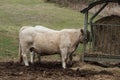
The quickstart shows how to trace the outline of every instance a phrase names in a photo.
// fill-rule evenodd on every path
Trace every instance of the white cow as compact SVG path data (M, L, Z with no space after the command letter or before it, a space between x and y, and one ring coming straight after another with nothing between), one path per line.
M59 31L51 29L41 26L38 26L34 27L23 27L20 29L19 38L19 50L20 58L20 62L24 61L25 65L28 66L29 66L28 60L27 58L27 54L31 52L36 52L37 53L41 55L51 55L56 54L56 53L61 55L62 61L62 66L65 70L66 66L67 61L68 62L71 62L72 60L72 54L76 49L79 43L83 43L84 39L83 29L64 29ZM33 56L31 56L31 62L33 62ZM33 54L35 53L31 53Z

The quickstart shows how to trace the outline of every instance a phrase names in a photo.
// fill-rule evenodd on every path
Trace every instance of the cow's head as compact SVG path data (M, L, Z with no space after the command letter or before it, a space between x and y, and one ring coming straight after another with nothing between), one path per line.
M84 29L80 29L81 34L80 37L80 43L88 43L89 40L90 42L90 33L87 29L86 34L85 36Z

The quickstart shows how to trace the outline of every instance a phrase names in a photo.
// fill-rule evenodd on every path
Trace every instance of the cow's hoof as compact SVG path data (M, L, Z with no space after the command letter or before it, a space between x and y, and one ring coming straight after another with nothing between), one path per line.
M26 62L25 66L29 66L28 62L27 64Z

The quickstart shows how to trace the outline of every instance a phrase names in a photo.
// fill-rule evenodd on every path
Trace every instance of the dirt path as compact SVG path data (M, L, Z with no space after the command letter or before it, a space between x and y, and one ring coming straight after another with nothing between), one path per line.
M0 62L0 80L119 80L120 78L120 65L117 67L113 66L111 67L107 67L96 64L88 64L90 63L81 64L75 63L73 67L69 69L63 70L61 67L61 62L49 62L48 61L44 62L40 63L41 64L35 63L36 64L29 66L31 67L26 67L16 62Z

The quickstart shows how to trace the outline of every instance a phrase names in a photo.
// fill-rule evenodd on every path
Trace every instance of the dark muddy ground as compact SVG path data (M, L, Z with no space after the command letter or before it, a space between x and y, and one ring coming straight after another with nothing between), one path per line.
M108 66L96 63L82 63L82 64L77 62L76 61L74 65L72 65L74 66L68 69L65 69L65 70L61 68L61 62L57 61L45 61L38 64L39 63L34 63L34 64L28 67L25 67L25 66L18 63L19 62L15 62L9 61L11 62L0 62L0 80L119 80L120 78L120 64L110 66L110 67Z

